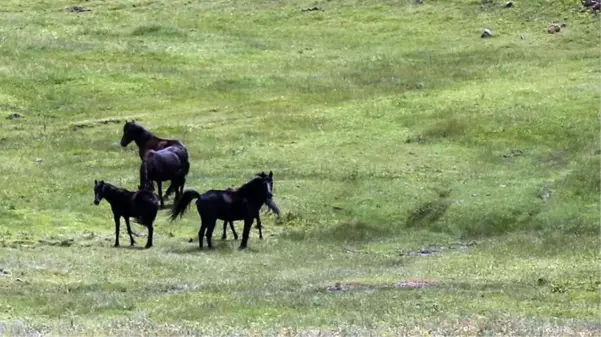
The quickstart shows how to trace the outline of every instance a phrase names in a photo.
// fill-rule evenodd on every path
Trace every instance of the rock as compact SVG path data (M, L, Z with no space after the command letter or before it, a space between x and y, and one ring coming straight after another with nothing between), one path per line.
M551 194L551 189L547 186L543 186L539 192L538 197L539 195L539 198L545 201L546 201L550 198Z
M40 158L36 158L35 161L37 163L42 163L43 160Z
M300 10L303 12L312 11L318 11L322 9L320 8L315 6L313 7L312 7Z
M418 4L423 4L423 0L416 0L415 3Z
M6 118L10 120L14 120L19 119L23 117L23 115L16 113L11 113L13 114L9 114Z
M520 35L520 39L523 40L525 39L523 35L521 33Z
M492 37L492 33L489 29L485 29L481 35L481 38L488 38Z
M557 33L561 31L561 27L560 25L556 23L553 23L549 25L547 29L548 33L552 34Z
M513 6L513 5L512 1L507 1L505 4L505 8L509 8Z
M67 8L69 11L77 13L82 12L90 11L92 10L83 7L77 6L72 6Z

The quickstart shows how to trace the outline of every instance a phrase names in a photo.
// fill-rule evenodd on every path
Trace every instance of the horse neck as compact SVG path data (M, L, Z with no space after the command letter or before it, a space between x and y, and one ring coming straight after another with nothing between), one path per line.
M112 185L105 185L104 192L103 191L104 197L111 205L112 203L121 201L125 199L132 194L134 193L123 189L120 189Z
M147 143L152 140L155 139L159 139L150 132L144 129L143 129L140 135L134 140L136 144L139 148L145 148Z
M238 195L243 197L250 201L259 205L261 205L265 202L266 198L261 196L257 193L255 193L255 186L256 182L252 181L242 186L236 191L234 193L238 194Z

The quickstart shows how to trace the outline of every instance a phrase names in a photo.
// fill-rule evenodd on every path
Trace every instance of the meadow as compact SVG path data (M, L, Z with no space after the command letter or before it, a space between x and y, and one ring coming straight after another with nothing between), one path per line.
M280 1L274 0L87 0L80 3L63 0L5 0L0 13L0 329L5 336L442 336L518 335L539 336L597 336L601 335L600 167L601 40L599 15L579 11L580 1L518 1L509 9L501 1L459 0L455 1L369 0ZM253 227L248 249L241 251L228 228L228 240L220 241L221 221L212 236L215 249L199 251L195 238L200 220L194 208L174 223L162 209L155 224L154 248L143 250L144 237L132 249L121 226L122 247L113 249L114 227L109 203L93 204L95 178L134 190L138 184L139 159L135 145L119 146L124 121L133 119L160 137L181 139L189 149L191 165L186 188L201 191L242 185L260 171L274 172L274 199L283 212L280 218L262 213L264 240ZM559 33L549 34L546 27L553 21L566 24ZM480 38L483 29L491 29L492 38ZM147 229L133 223L133 230L144 235Z

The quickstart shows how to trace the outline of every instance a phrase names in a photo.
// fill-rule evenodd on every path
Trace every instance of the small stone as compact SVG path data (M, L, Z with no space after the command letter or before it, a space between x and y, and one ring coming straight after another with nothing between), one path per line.
M508 186L504 184L502 184L501 183L500 187L504 188Z
M505 4L505 8L509 8L513 6L513 5L512 1L507 1Z
M416 0L416 2L414 3L419 4L423 4L423 0Z
M548 33L552 34L557 33L561 31L561 27L560 25L556 23L553 23L549 25L547 29Z
M489 29L485 29L481 35L481 38L488 38L492 37L492 33Z
M476 197L477 195L474 193L471 194L472 197Z
M37 163L41 163L43 160L40 158L36 158L35 161Z
M13 114L9 114L6 118L10 120L14 120L19 119L23 117L23 115L16 113L11 113Z
M539 192L539 193L538 197L544 201L546 201L550 198L551 194L551 189L547 186L543 186Z
M523 40L526 38L521 34L520 35L520 39Z

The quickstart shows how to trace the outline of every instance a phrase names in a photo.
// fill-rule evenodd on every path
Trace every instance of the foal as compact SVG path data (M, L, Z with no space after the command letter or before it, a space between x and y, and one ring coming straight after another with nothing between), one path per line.
M134 141L138 147L140 160L144 161L147 152L151 150L158 151L173 146L180 148L181 150L178 154L182 162L185 166L185 170L184 177L188 173L190 164L189 163L188 152L186 147L181 141L173 139L165 139L157 137L138 123L133 120L131 121L126 121L123 127L123 134L120 143L121 147L126 147L130 142ZM174 189L177 189L177 185L173 181L165 193L165 199L172 193ZM183 191L183 184L180 189Z
M227 237L226 233L227 229L227 224L229 223L230 228L233 233L235 241L239 238L233 224L233 221L224 221L223 226L223 233L221 239L226 241ZM267 199L265 204L271 211L275 213L279 216L280 212L279 208L272 199ZM259 213L258 211L255 217L257 223L256 227L259 231L259 239L263 239L262 232L262 225ZM236 188L230 187L226 190L231 192L236 191Z
M197 199L196 204L198 213L201 219L201 225L198 233L199 241L199 248L203 249L203 236L206 236L208 248L212 248L212 233L218 219L229 221L244 220L244 228L241 243L239 249L247 248L247 245L251 227L254 219L262 205L269 199L273 197L272 191L273 187L273 174L270 170L269 176L263 172L259 174L253 179L242 186L235 191L221 190L209 190L201 194L194 190L186 190L179 199L175 201L169 215L172 222L179 216L183 216L193 199Z
M153 223L157 215L159 204L157 196L152 191L147 188L143 188L136 192L129 191L104 182L103 180L99 181L94 181L94 191L95 195L94 204L98 206L103 198L107 200L111 206L114 217L115 227L115 247L119 246L120 217L124 217L130 239L130 244L132 247L135 243L130 225L129 218L133 217L141 224L148 228L148 238L145 248L152 248L153 234Z

